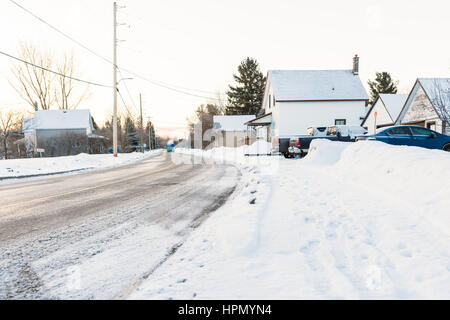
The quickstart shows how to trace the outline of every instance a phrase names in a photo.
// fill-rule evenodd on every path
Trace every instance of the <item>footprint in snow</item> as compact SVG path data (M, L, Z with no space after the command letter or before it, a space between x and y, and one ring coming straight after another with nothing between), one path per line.
M412 251L406 250L401 253L401 254L403 257L410 258L413 256L411 252Z
M332 240L337 239L337 234L333 231L327 231L326 233L326 237L328 240Z
M304 220L305 223L310 224L308 223L313 223L315 222L315 218L307 217L305 217Z
M312 241L308 241L308 243L300 248L300 252L305 253L310 253L318 248L320 244L320 241L318 240L310 240Z

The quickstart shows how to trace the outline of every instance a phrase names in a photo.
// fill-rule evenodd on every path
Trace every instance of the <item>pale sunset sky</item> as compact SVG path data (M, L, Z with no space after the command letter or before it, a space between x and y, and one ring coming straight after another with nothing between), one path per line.
M367 80L373 78L376 71L388 71L399 82L400 93L408 93L417 77L450 77L450 0L397 0L393 1L329 0L302 1L298 0L259 1L247 0L190 0L131 0L117 2L121 7L118 16L119 23L128 24L119 27L119 38L118 65L156 82L166 84L184 92L204 97L196 97L176 92L136 78L126 82L135 105L121 84L120 88L130 109L137 113L139 93L143 94L144 115L151 117L160 133L182 136L186 119L198 105L209 102L207 97L216 97L215 92L225 93L240 62L247 56L257 59L263 72L272 69L351 69L354 53L360 56L361 78L367 89ZM14 0L18 3L104 57L112 61L113 34L112 21L113 0ZM65 51L73 51L78 62L76 77L112 86L112 66L32 17L8 0L0 0L0 26L2 33L0 51L15 55L20 41L31 42L60 54ZM10 107L31 111L10 86L12 60L0 55L0 108ZM91 87L91 97L79 108L88 109L100 124L112 111L113 97L112 89ZM118 109L125 110L120 100ZM134 77L124 72L123 77Z

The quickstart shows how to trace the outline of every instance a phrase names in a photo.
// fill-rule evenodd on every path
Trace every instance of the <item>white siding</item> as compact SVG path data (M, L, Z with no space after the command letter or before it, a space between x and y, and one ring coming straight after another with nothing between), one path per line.
M361 124L361 118L364 114L365 108L365 101L331 101L321 102L317 102L278 102L276 107L273 111L273 134L277 136L302 135L306 134L307 128L310 127L333 126L336 119L346 119L347 125L358 126Z
M389 113L388 113L382 100L378 99L367 118L364 124L364 127L368 129L369 134L374 134L375 132L375 126L374 128L375 122L375 112L379 113L378 114L377 119L377 128L394 124L394 120L393 122Z

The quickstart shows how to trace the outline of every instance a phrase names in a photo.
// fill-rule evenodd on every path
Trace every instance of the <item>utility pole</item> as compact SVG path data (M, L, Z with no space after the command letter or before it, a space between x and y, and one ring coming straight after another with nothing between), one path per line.
M142 94L140 94L140 126L141 124L140 133L140 139L141 149L142 153L145 153L144 142L144 125L143 120L142 103ZM150 141L149 142L150 144Z
M113 4L113 16L114 14L113 21L114 32L113 45L113 67L114 95L113 118L113 151L114 157L118 157L118 142L117 109L117 53L117 4L115 1Z

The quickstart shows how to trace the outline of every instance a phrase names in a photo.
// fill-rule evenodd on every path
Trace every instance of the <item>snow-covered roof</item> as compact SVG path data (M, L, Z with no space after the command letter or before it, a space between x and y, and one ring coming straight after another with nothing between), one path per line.
M385 106L389 114L394 122L396 121L399 115L402 110L405 103L409 95L405 94L379 94L380 98Z
M35 112L33 121L32 128L37 130L42 129L89 129L93 130L93 124L91 116L89 110L41 110ZM31 129L30 124L28 124L26 128Z
M254 115L236 115L234 116L214 116L213 120L214 122L214 128L219 131L246 131L248 127L244 124L256 118L256 116Z
M441 119L446 119L446 114L450 114L450 78L419 78L418 80L428 96L435 108Z
M277 101L305 101L328 100L368 100L369 98L365 89L358 75L355 75L352 70L271 70L269 73L269 80L273 89L275 97Z

